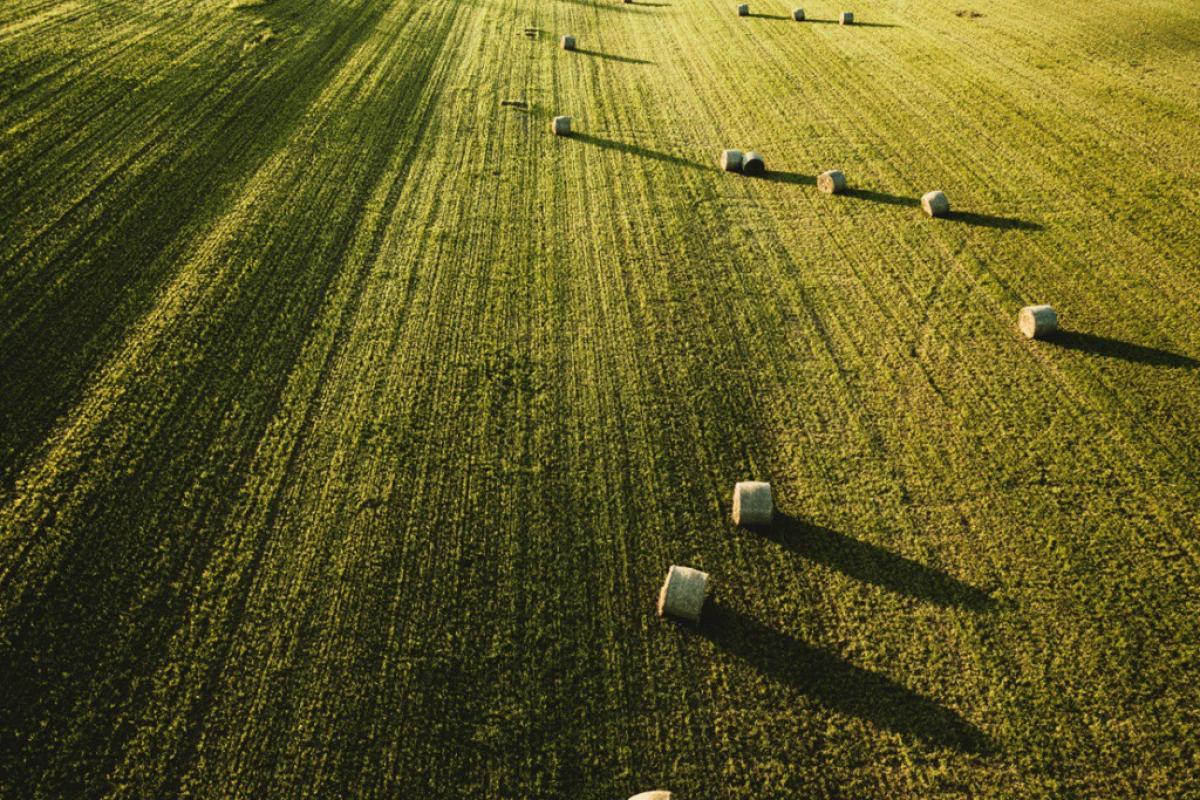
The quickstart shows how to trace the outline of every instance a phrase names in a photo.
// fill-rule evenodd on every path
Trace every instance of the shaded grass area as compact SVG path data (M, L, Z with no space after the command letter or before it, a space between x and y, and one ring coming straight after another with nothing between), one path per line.
M710 601L707 606L698 632L718 648L747 663L768 679L779 682L840 712L862 718L873 724L939 747L949 747L975 753L985 752L990 746L985 735L955 712L879 674L853 665L837 656L771 627L724 603Z
M1072 330L1060 330L1046 338L1049 342L1058 347L1107 358L1111 358L1142 365L1186 369L1190 370L1200 367L1200 360L1164 349L1151 347L1110 337Z
M618 63L644 65L650 65L654 63L653 61L626 56L605 53L585 48L576 48L575 52L588 56Z
M166 82L156 101L162 104L160 139L171 146L151 147L137 156L146 162L142 169L119 172L63 214L52 236L31 231L10 257L0 279L0 315L6 320L0 339L0 362L8 378L0 384L0 473L11 480L56 419L76 400L93 370L116 352L129 326L150 309L192 241L228 209L227 204L306 113L335 70L379 19L379 8L360 13L316 13L306 20L314 32L306 41L278 56L285 63L262 65L262 75L233 69L217 70L206 87L187 86L189 72L182 70ZM211 113L195 118L170 113L182 87L203 96L219 92L227 98ZM218 46L209 55L217 60L227 53ZM107 135L121 136L116 125Z
M598 147L602 149L646 159L662 162L670 165L694 169L709 169L704 165L687 158L658 150L639 144L623 142L586 133L572 133L570 139Z
M785 513L777 513L775 523L758 531L765 537L800 556L833 568L855 579L879 586L898 593L944 606L955 606L978 611L990 609L995 603L985 592L960 581L945 573L845 534L801 520Z
M305 182L292 208L301 227L293 236L271 238L260 251L263 220L280 221L268 208L227 249L255 263L257 270L226 272L230 299L209 314L180 320L201 345L198 353L186 337L175 341L171 388L163 391L161 382L130 380L123 391L145 399L149 413L98 425L103 440L118 444L122 476L112 481L112 465L100 460L90 474L50 476L64 497L50 510L63 534L45 536L18 512L6 516L10 561L3 575L4 641L0 662L9 686L0 709L6 790L33 795L35 785L66 795L87 793L120 765L121 753L138 731L128 724L114 731L106 710L120 707L144 680L146 669L166 647L189 606L180 584L196 586L224 545L219 522L202 538L189 533L206 518L230 513L259 438L270 423L306 337L336 285L351 277L348 312L372 263L350 249L364 209L400 144L410 146L427 117L415 113L427 72L446 34L446 9L424 44L406 60L359 63L347 56L366 43L389 7L373 4L341 18L338 37L343 49L319 51L330 72L312 76L314 89L327 86L337 71L370 70L389 77L375 99L386 112L365 120L333 122L343 139L359 143L352 158L344 151L316 164L331 180ZM157 740L158 759L147 761L137 773L145 792L175 795L188 768L213 678L221 673L241 612L255 567L251 565L219 625L227 625L215 652L193 651L194 666L206 665L210 679L187 687L192 713L176 717L173 736ZM229 436L230 448L223 456L210 449L206 462L171 444L180 441L218 441ZM209 478L201 490L208 500L203 517L192 511L196 474ZM326 208L330 224L316 227L301 222L311 208ZM30 537L27 545L14 552L11 539L20 531ZM285 179L269 189L275 203L291 183ZM87 756L86 763L61 748L67 740ZM267 539L260 537L251 559L258 560ZM307 134L294 145L305 156ZM406 31L404 18L393 21L395 31ZM298 125L304 103L290 122ZM356 261L357 273L342 271Z

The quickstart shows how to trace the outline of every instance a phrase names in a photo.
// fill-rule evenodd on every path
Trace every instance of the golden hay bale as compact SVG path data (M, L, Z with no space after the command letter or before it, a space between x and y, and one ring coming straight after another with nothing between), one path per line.
M552 130L555 135L562 136L569 136L571 132L571 116L555 116L552 122Z
M774 507L770 483L757 481L737 482L734 489L732 515L734 523L740 526L749 526L768 525L773 521Z
M570 35L564 35L561 39L561 46L563 50L573 51L576 47L576 41L574 36Z
M748 4L741 4L737 6L737 15L740 17L744 17L749 16L749 8Z
M1023 307L1019 312L1018 321L1019 330L1028 338L1035 339L1044 338L1058 330L1058 319L1055 311L1049 304Z
M722 151L719 161L721 168L726 171L733 172L741 172L743 161L743 155L740 150L730 149Z
M794 21L805 21L805 12L803 8L795 8L792 13L792 17Z
M675 617L693 622L699 622L700 616L707 593L709 577L707 573L684 566L672 565L660 590L657 607L658 615Z
M854 20L854 16L852 12L844 12L846 11L840 13L839 18L839 23L842 25L849 25L853 24Z
M829 194L836 194L845 190L847 184L844 174L839 170L830 170L820 174L817 179L817 188L822 192Z
M950 211L950 206L948 200L942 191L935 190L924 194L921 199L921 205L925 212L931 217L947 217Z
M763 157L756 152L750 151L744 154L742 162L742 170L743 174L754 176L758 176L765 173L765 163Z

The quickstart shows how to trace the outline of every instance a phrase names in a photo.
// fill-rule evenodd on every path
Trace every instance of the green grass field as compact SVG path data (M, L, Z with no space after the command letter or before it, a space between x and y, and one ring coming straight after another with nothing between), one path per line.
M863 0L852 28L831 24L841 7L817 0L799 25L781 0L751 0L753 17L737 18L733 0L6 0L0 4L0 797L230 797L615 798L666 787L680 798L1198 797L1200 779L1200 6L1187 0ZM657 619L656 590L672 562L708 570L715 586L699 628ZM736 529L728 517L735 480L771 480L781 519L767 532ZM1053 303L1067 334L1047 343L1021 338L1015 314L1030 303ZM720 172L716 157L728 146L763 152L770 174L757 179ZM928 220L916 202L930 188L947 192L956 216ZM854 191L834 198L815 190L816 173L842 168ZM572 115L576 136L550 135L555 114Z

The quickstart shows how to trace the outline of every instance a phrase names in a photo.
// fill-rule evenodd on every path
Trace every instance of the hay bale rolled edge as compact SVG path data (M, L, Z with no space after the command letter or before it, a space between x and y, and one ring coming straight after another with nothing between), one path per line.
M740 17L744 17L749 16L749 8L748 4L741 4L737 6L737 15Z
M846 11L840 13L839 18L839 23L842 25L849 25L853 24L854 20L854 16L852 12L844 12Z
M948 200L942 191L936 190L925 193L921 199L921 204L924 211L931 217L944 217L949 214L950 208Z
M657 607L658 616L671 616L695 622L699 622L707 592L709 577L707 573L685 566L671 565L660 591Z
M722 151L719 162L722 169L729 172L741 172L743 161L743 155L740 150L730 149Z
M1044 338L1058 330L1058 319L1055 310L1049 304L1023 307L1019 313L1018 324L1021 331L1027 338L1034 339Z
M792 13L792 17L794 21L805 21L805 13L803 8L795 8Z
M553 118L552 125L552 130L555 135L562 136L568 136L571 132L571 116L558 116Z
M653 790L637 794L629 798L629 800L671 800L672 795L671 792L662 790Z
M742 170L743 174L754 176L758 176L765 173L765 163L762 155L752 151L750 151L744 154L742 162Z
M562 49L570 51L575 50L576 44L575 36L565 35L561 39L561 45Z
M755 480L735 483L732 513L734 523L740 526L751 526L768 525L773 521L774 511L773 498L770 483Z
M817 179L817 186L820 191L829 194L836 194L845 190L846 186L846 182L844 174L839 170L830 170L820 174Z

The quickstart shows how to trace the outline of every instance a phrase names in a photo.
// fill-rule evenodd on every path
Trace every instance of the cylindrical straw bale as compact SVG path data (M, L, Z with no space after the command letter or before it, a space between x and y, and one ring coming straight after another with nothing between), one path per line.
M671 800L672 793L668 791L657 790L640 793L628 799L630 800Z
M575 36L570 35L564 35L561 39L561 45L562 49L570 51L575 50L576 44Z
M556 136L568 136L571 132L571 117L567 116L555 116L552 122L552 130Z
M765 173L765 165L763 157L755 152L751 151L744 154L742 162L742 172L747 175L757 176Z
M945 217L949 215L950 207L948 200L942 191L935 190L928 192L922 196L921 201L922 207L927 214L932 217Z
M695 622L699 622L702 609L706 596L709 578L708 574L698 570L684 566L672 565L661 588L657 608L659 616L671 616Z
M723 170L731 172L741 172L743 163L743 155L740 150L730 149L722 151L720 158L720 165Z
M773 521L774 509L771 487L768 482L749 481L735 483L732 514L734 523L740 526L751 526L768 525Z
M852 12L842 11L839 16L839 21L841 25L849 25L853 24L854 20L854 16Z
M1019 313L1018 321L1019 329L1027 338L1036 339L1044 338L1055 332L1059 326L1056 312L1049 304L1023 307Z
M795 8L792 13L792 17L794 21L805 21L805 13L803 8Z
M744 17L749 16L749 4L741 4L737 6L737 15L740 17Z
M846 186L846 180L844 174L839 170L830 170L820 174L817 179L817 186L820 191L829 194L836 194L845 190Z

